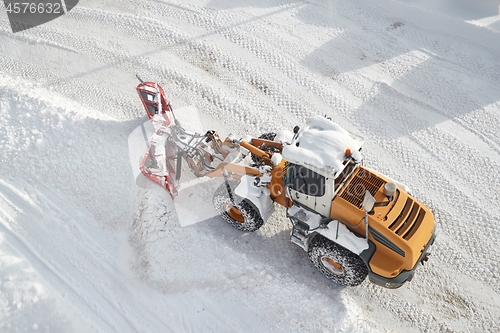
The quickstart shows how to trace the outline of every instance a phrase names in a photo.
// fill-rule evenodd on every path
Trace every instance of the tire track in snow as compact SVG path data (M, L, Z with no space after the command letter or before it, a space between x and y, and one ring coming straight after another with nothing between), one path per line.
M3 207L8 206L12 209L22 214L25 214L21 208L16 204L19 203L23 208L31 203L20 203L24 199L18 198L14 198L18 195L13 193L2 180L0 183L0 214L4 216L0 222L0 231L5 237L8 243L21 253L40 274L53 286L57 286L58 291L62 294L69 295L69 298L77 302L86 298L70 285L70 283L58 273L56 269L45 260L46 256L40 256L36 250L28 243L17 235L23 232L11 227L15 222L10 214L8 214ZM93 320L98 323L101 328L103 324L107 324L105 318L100 315L103 312L93 309ZM36 212L34 216L36 216L41 212ZM13 199L18 202L15 204L13 203ZM111 327L106 325L107 329L111 329ZM87 302L86 306L91 309ZM7 222L9 227L5 226Z
M11 242L33 265L42 276L79 310L84 314L86 320L96 326L92 331L115 332L170 331L170 322L166 321L158 308L150 309L150 299L151 295L148 289L139 288L140 292L129 287L129 283L134 285L135 281L126 279L126 274L117 267L116 258L121 259L121 253L117 255L104 248L110 243L100 227L95 230L84 227L92 217L65 197L63 209L56 204L62 200L44 187L31 187L24 182L18 181L23 185L15 187L0 180L0 217L4 207L3 202L8 202L10 211L16 212L17 215L10 213L11 225L23 225L37 223L39 232L26 233L22 227L17 227L12 234L27 250ZM177 299L170 304L171 309L174 303L182 309L186 309L189 302L197 302L196 298L189 297L185 299ZM158 306L164 306L162 298L154 294L152 298L157 298ZM32 225L29 230L37 230ZM70 211L71 217L67 216Z
M262 98L258 95L263 92L271 97L278 107L282 107L295 113L303 120L305 116L300 110L308 110L307 115L316 114L318 109L325 109L324 105L308 105L308 100L318 100L314 98L298 98L303 93L298 91L293 95L283 91L289 87L276 80L274 84L268 83L268 79L260 75L261 69L253 69L248 73L252 65L245 62L235 64L227 61L228 55L220 55L220 51L208 46L202 42L191 41L188 46L188 50L193 51L199 56L190 61L196 65L197 60L209 57L217 52L222 59L217 69L222 73L218 77L234 77L234 72L245 82L249 83L262 91L258 94L253 93L244 85L236 101L245 97L246 101L232 102L232 96L227 97L212 89L207 89L197 82L186 82L186 77L182 77L181 88L189 87L196 95L200 95L220 109L228 111L232 114L240 114L246 123L258 127L263 127L267 130L282 122L283 118L279 113L274 112L275 106L267 106L261 102ZM77 9L72 15L79 19L85 18L95 22L107 22L107 27L111 21L113 27L120 27L124 32L137 35L138 39L146 39L151 32L160 36L158 46L168 47L174 44L183 45L190 36L171 36L170 27L161 30L157 27L165 28L165 23L149 19L142 19L93 10ZM173 72L163 65L140 62L130 60L130 55L126 54L121 55L114 49L107 50L95 45L90 38L75 38L74 34L67 33L63 34L56 30L34 38L51 38L61 45L65 45L83 54L87 54L100 60L114 59L114 67L129 68L132 63L135 68L149 68L154 73L157 68L163 69L163 77L178 79L184 74L177 72ZM97 89L85 89L85 84L77 84L69 89L87 97L82 100L92 99L90 96L98 96L105 100L103 94ZM260 49L260 53L271 55L275 54L274 50L267 51L258 44L250 48L253 53ZM287 61L286 73L293 78L290 73L300 73L291 61ZM265 108L269 109L268 116L271 120L261 119L255 123L256 116ZM295 78L302 85L309 85L315 81L305 78ZM332 90L325 87L320 87L329 96L333 96ZM186 55L185 46L180 48L175 54ZM271 59L270 63L278 64L284 60L280 59ZM228 90L226 86L216 89L221 91ZM248 94L256 95L248 101ZM210 65L214 64L214 59L209 59ZM277 70L284 70L281 66ZM225 17L220 18L225 22ZM235 83L234 79L229 83ZM249 105L255 106L250 109ZM296 102L300 99L301 103Z
M111 281L95 280L94 272L104 272L114 269L110 267L96 269L93 265L101 263L93 260L82 261L81 255L77 264L71 256L76 253L66 252L72 246L63 242L59 232L69 232L69 243L78 242L87 248L96 249L93 254L96 258L106 256L98 244L88 244L89 240L88 235L83 235L79 227L75 226L72 230L57 224L63 221L52 220L54 216L61 216L62 211L51 211L50 206L54 207L52 203L46 202L44 198L40 198L38 203L34 202L26 192L29 186L25 185L22 192L0 179L0 214L4 216L0 224L0 229L8 243L18 250L43 277L73 304L77 304L77 309L83 313L88 323L94 325L99 331L103 329L107 332L128 330L139 331L139 327L129 319L117 303L112 301L111 295L105 288ZM25 223L31 224L30 229L37 223L39 232L36 236L27 233L21 226ZM80 272L76 273L65 271L69 267L73 267ZM16 216L7 212L5 207L9 207L9 211L14 211ZM52 223L45 217L50 215ZM56 237L57 241L53 242L52 237ZM84 305L82 309L78 304Z
M383 6L377 5L378 0L368 2L356 0L347 2L343 1L335 1L333 5L324 0L315 2L325 7L332 6L336 8L341 15L358 27L362 27L363 35L353 39L360 48L369 52L375 50L386 59L390 59L394 55L406 53L408 49L412 50L416 48L430 53L436 61L440 62L441 66L461 69L460 73L470 77L480 77L492 84L497 84L500 80L500 69L496 65L499 60L499 55L494 48L487 48L482 44L488 41L482 41L481 37L474 39L461 36L457 34L452 34L434 30L428 30L413 24L415 23L407 18L414 13L416 18L422 16L421 11L413 7L405 6L407 16L397 12L391 13L397 7L388 5ZM464 22L459 22L453 18L441 17L435 17L426 13L428 20L439 20L440 24L450 23L450 27L458 25L468 32L468 37L474 37L480 33L484 33L481 29ZM390 47L380 46L380 40L387 41ZM365 38L371 34L375 38ZM402 18L398 22L398 15ZM397 22L402 23L395 26ZM497 46L489 44L493 47Z
M203 38L215 35L219 35L224 28L220 28L212 23L202 27L208 31L200 36L187 36L182 40L187 40L186 45L179 45L179 51L173 49L173 51L185 60L194 65L203 69L221 81L228 81L227 85L233 87L237 85L241 86L240 91L238 98L242 98L249 99L248 95L256 95L253 88L249 90L249 84L274 100L278 106L285 106L286 110L294 107L304 109L308 106L301 106L295 102L293 102L296 98L282 92L283 88L278 88L284 84L268 82L269 78L262 77L262 68L257 69L253 69L254 65L248 62L235 59L235 55L222 52L220 47L215 47L211 44L206 43ZM266 108L258 107L263 105L261 101L262 97L257 96L239 106L243 110L248 109L248 105L252 105L261 112L269 108L269 105ZM199 22L205 22L204 18L197 15L188 21L199 26ZM278 123L282 118L276 117L273 112L267 112L268 116L273 119L272 123ZM235 76L241 78L245 84L242 87L240 82L235 81ZM165 7L159 6L153 10L159 13ZM227 23L226 17L222 14L220 20ZM171 21L171 17L168 17L165 21ZM264 118L260 122L267 122ZM192 10L188 12L192 15ZM184 46L188 46L187 51ZM162 22L156 22L158 25ZM280 75L278 71L276 75ZM228 87L223 87L227 90Z
M221 54L220 49L209 47L205 43L190 39L191 44L196 45L195 48L202 48L199 50L195 50L197 54L201 54L201 63L204 63L203 59L208 57L211 62L215 62L219 65L217 69L224 73L225 72L229 77L233 75L228 73L224 68L226 66L231 72L235 72L246 81L260 89L267 95L271 96L273 100L277 101L278 105L285 105L287 109L307 109L312 110L325 109L324 105L320 107L307 107L308 100L318 100L314 98L302 98L301 101L307 105L303 106L294 101L299 97L284 92L283 88L278 88L284 85L278 79L274 86L270 85L268 77L263 78L259 73L263 70L261 68L248 75L244 75L253 64L247 62L240 64L229 61L227 61L228 55L223 55L216 58L215 53ZM226 28L219 28L213 21L210 25L202 27L208 30L207 34L201 36L209 36L213 34L221 34L220 30L224 31ZM266 48L259 44L250 49L255 53L269 54L272 55L277 52L272 51L267 52ZM248 37L239 37L234 41L240 50L240 43L247 43ZM198 16L189 20L191 23L199 25L199 22L206 21ZM280 66L284 59L272 59L271 63L276 66ZM200 60L197 56L189 61L195 65L200 66ZM292 66L286 73L299 73L301 72ZM253 99L247 103L251 105L259 104L259 99ZM330 96L334 95L331 89L327 89L323 86L322 88ZM311 80L305 79L303 85L309 85L309 81L315 83ZM163 7L157 7L154 12L160 12ZM223 22L227 21L223 14L221 18ZM134 31L143 31L146 29L131 29ZM169 16L165 21L171 21ZM235 33L231 30L229 36ZM252 91L244 90L247 94ZM157 25L163 23L158 20ZM290 61L287 61L288 64L294 64ZM229 56L234 58L234 53ZM268 116L273 117L272 112ZM223 60L215 60L221 58ZM181 51L180 55L184 54ZM278 92L274 93L275 89ZM287 77L285 81L289 80ZM285 87L289 88L287 84ZM283 69L278 67L279 70ZM224 75L220 75L222 78ZM299 95L303 93L299 92Z
M131 59L129 54L104 49L100 46L93 44L91 39L87 38L75 38L75 36L69 33L59 33L58 40L64 40L61 43L70 45L81 54L87 54L104 62L108 59L112 53L115 61L114 66L128 71L131 68L140 68L142 72L150 72L152 77L158 77L158 73L168 79L173 79L177 84L174 88L183 88L190 87L189 90L194 91L195 95L200 95L216 104L225 104L232 111L235 109L246 109L241 102L239 106L234 107L234 103L229 102L229 98L222 98L212 89L207 89L202 85L200 80L191 80L184 74L174 69L169 68L162 62L137 59ZM149 24L145 29L143 20L135 20L133 25L121 16L116 17L116 25L124 29L134 27L133 31L143 31L150 27L156 27L157 22L149 20ZM79 99L89 100L91 96L97 97L98 100L105 100L103 92L95 94L96 89L81 89L81 83L71 87L72 91L80 94ZM167 40L162 46L169 47L170 44L183 43L186 37L178 36L171 42ZM20 69L13 71L21 72L23 68L27 67L22 64L15 66L8 64L5 68L14 67ZM98 21L108 20L112 20L107 13L99 13L102 17ZM48 82L51 84L60 84L67 80L62 81L56 78ZM147 37L147 32L138 36L140 38ZM140 110L133 102L128 105L134 104L133 109ZM151 53L159 52L156 47ZM161 83L169 87L169 82ZM92 11L91 19L95 16ZM43 74L39 74L38 77L43 77ZM39 37L33 37L34 40ZM250 119L250 116L244 116Z
M311 110L306 104L314 102L312 110L344 109L349 106L345 100L331 89L331 81L323 83L320 77L312 73L303 74L305 67L296 65L301 56L302 49L297 47L307 48L307 42L302 39L300 45L294 42L299 39L291 26L288 31L291 38L287 38L283 35L282 31L286 18L280 20L278 25L271 19L283 12L287 13L293 9L304 7L304 4L294 4L280 7L269 14L250 18L225 11L219 11L215 17L213 11L204 8L183 12L185 19L193 25L201 27L222 37L230 42L240 50L244 50L271 69L278 75L274 83L271 77L259 77L262 83L249 81L253 84L266 85L264 93L269 96L280 105L284 104L291 113L304 120L306 115L317 114L317 111L312 113L305 113L300 109ZM298 99L306 105L302 106L293 101ZM263 72L264 68L258 67L256 73ZM283 87L282 81L289 83Z

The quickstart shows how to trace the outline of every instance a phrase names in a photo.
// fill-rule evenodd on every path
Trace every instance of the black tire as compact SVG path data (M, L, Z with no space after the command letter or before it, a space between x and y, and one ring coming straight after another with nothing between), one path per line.
M270 133L265 133L259 136L259 139L265 139L263 140L273 141L275 138L276 137L276 133L272 132L268 132Z
M318 270L327 278L343 286L356 286L362 283L366 278L368 274L368 268L362 259L357 255L352 252L318 234L311 242L308 252L309 258Z
M264 133L257 138L265 140L272 141L275 139L276 135L276 133L271 132L269 133ZM269 146L263 145L259 147L258 148L264 151L269 151L274 152L275 148L274 146ZM256 164L258 164L262 162L260 158L257 156L253 154L251 154L252 161Z
M237 229L243 231L252 232L258 230L264 223L259 211L250 201L239 196L234 193L234 190L240 182L239 180L229 179L221 184L215 192L213 199L213 203L216 209L224 219L231 225Z

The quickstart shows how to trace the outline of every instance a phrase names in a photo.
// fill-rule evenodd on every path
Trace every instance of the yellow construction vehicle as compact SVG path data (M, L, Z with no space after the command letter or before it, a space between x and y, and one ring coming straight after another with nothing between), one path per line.
M284 206L291 225L290 240L306 251L313 264L328 278L342 285L355 286L363 282L367 275L372 283L389 288L397 288L413 278L417 265L428 260L429 250L435 239L434 216L428 208L409 194L404 186L362 165L361 151L364 141L362 137L350 133L329 119L319 116L309 118L302 128L297 127L291 132L267 133L258 138L238 138L231 135L222 141L214 130L201 134L187 131L178 123L163 90L157 83L140 81L137 90L155 130L148 150L141 161L141 170L144 175L163 186L175 197L179 187L181 161L185 160L196 177L220 177L225 180L214 193L213 204L225 221L240 230L250 232L260 228L273 213L275 203Z

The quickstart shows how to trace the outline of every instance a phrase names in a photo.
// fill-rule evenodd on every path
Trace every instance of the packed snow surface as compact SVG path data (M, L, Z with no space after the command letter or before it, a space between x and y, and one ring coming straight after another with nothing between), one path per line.
M259 0L110 0L96 1L82 0L67 15L35 28L13 34L2 6L0 18L0 332L491 332L500 331L500 223L500 123L500 20L498 0L421 1L411 0L313 0L309 1ZM364 137L363 157L365 165L411 187L413 195L430 207L436 217L437 237L428 263L418 268L413 280L398 290L388 290L366 282L355 288L343 288L325 279L308 260L307 253L289 241L290 225L281 206L256 233L240 233L214 214L210 207L217 181L193 180L184 166L181 190L174 204L166 190L139 176L132 166L138 157L128 155L146 143L128 138L147 118L136 92L136 75L162 85L173 107L189 119L192 113L179 110L196 108L203 131L214 129L222 135L253 136L304 126L307 118L326 115L343 128Z

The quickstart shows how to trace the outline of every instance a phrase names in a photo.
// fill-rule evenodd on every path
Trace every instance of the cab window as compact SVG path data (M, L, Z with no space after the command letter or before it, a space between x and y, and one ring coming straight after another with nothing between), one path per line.
M287 171L287 184L291 189L307 195L316 196L323 196L325 193L325 177L303 166L294 164L289 164Z

